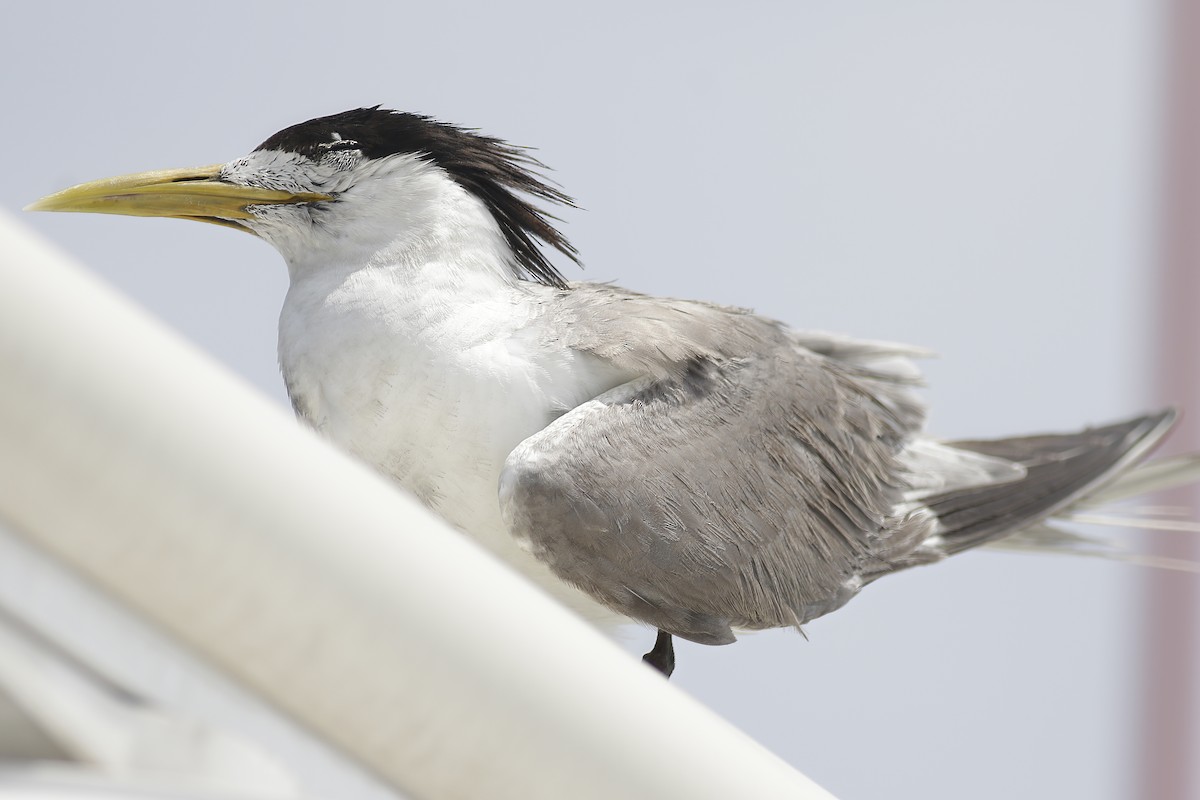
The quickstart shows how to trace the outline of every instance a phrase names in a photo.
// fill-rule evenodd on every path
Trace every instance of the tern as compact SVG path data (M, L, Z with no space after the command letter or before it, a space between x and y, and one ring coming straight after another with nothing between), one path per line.
M1197 478L1198 457L1140 464L1176 419L1171 409L1076 432L981 441L943 441L924 432L925 406L918 396L920 348L799 330L739 308L645 295L602 283L567 281L546 255L547 247L578 263L578 255L543 205L573 205L527 149L425 116L373 107L352 110L287 127L241 158L203 168L148 172L83 184L44 198L28 208L184 218L216 223L255 234L275 246L287 264L291 281L279 320L279 361L293 409L309 426L371 465L587 619L602 627L632 619L657 629L656 643L643 659L668 676L674 668L673 636L713 646L734 642L736 631L794 627L836 610L878 578L991 542L1067 549L1078 540L1052 523L1083 506Z

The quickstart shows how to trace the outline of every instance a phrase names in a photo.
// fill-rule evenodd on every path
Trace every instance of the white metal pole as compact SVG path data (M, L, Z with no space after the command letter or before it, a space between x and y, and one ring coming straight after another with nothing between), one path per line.
M0 515L13 528L142 614L225 672L398 787L418 798L623 798L829 798L827 793L561 609L373 473L305 432L287 415L93 279L9 218L0 215Z

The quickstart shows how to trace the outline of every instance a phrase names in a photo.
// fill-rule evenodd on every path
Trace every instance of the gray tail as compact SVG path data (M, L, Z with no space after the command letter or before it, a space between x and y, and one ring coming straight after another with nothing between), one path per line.
M940 520L936 550L948 556L1037 526L1049 517L1084 503L1099 493L1137 464L1168 433L1178 414L1170 409L1097 428L1089 428L1077 433L1030 436L995 440L947 442L952 447L1018 463L1026 469L1025 477L1008 482L956 489L927 497L922 501Z

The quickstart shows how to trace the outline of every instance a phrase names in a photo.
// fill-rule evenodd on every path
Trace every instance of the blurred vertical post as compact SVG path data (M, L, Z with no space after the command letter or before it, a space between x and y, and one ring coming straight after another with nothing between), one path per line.
M1157 326L1157 392L1161 400L1182 407L1186 412L1172 444L1177 449L1200 450L1200 128L1200 6L1192 0L1167 0L1163 7L1161 38L1165 46L1160 210L1160 275L1156 308L1162 309ZM1200 751L1200 737L1196 727L1197 650L1200 645L1200 592L1195 575L1154 571L1145 578L1140 777L1135 796L1163 800L1184 800L1200 797L1200 786L1196 786L1196 759ZM1193 537L1178 537L1162 542L1163 554L1193 560L1200 559L1200 548ZM1200 512L1200 493L1193 488L1174 493L1166 502L1188 508L1194 520Z

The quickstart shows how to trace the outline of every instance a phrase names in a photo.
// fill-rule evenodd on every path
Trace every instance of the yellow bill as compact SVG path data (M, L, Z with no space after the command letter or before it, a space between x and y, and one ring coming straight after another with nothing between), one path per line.
M221 164L202 167L153 171L115 177L81 184L42 198L26 207L25 211L52 211L81 212L189 219L249 230L235 220L253 218L247 207L259 205L298 204L333 200L332 196L318 193L290 192L236 184L219 180Z

